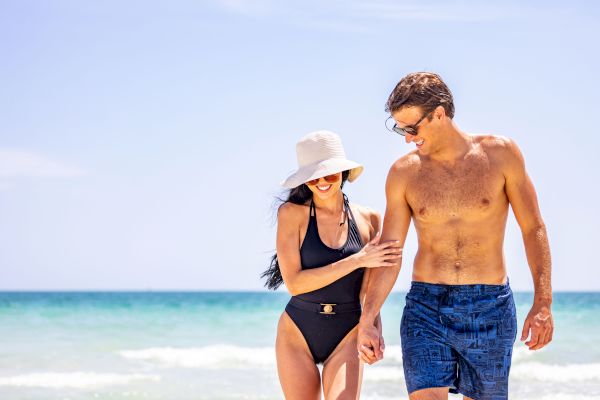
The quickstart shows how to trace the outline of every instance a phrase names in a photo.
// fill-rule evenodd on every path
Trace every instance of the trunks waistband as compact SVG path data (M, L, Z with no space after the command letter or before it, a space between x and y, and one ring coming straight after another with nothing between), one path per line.
M510 289L509 281L508 277L506 283L502 284L469 284L463 285L441 284L413 281L411 283L411 291L427 291L434 294L439 293L439 294L448 293L462 293L483 294L490 293L488 294L499 293Z

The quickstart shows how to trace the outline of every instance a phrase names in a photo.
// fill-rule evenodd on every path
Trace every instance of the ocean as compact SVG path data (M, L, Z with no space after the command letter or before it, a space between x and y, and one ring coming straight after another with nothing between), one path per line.
M243 292L0 292L0 400L69 399L165 399L184 400L283 399L276 372L274 345L277 321L289 297L283 290L275 293ZM553 308L555 327L554 341L545 349L533 352L517 339L510 378L510 395L514 400L600 399L600 293L555 293ZM372 366L366 365L361 399L407 399L402 369L399 328L405 293L393 292L388 298L382 310L386 346L385 359ZM532 293L515 293L520 331L532 300ZM463 398L452 394L451 399Z

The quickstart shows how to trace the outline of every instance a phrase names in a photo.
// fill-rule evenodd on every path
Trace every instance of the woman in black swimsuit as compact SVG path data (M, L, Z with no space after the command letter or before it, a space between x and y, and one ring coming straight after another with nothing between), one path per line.
M362 373L362 364L357 356L356 341L358 324L361 312L361 296L368 282L369 268L393 266L402 251L394 241L379 245L380 215L373 210L350 203L341 189L346 181L354 181L362 171L362 165L346 159L340 139L336 134L326 131L319 131L304 136L297 145L299 169L281 184L291 189L287 199L278 209L277 251L268 270L263 273L269 288L274 289L284 282L292 296L279 320L276 344L276 352L279 377L286 399L319 399L322 388L326 399L331 398L355 399L359 396ZM381 335L381 322L378 316L376 323ZM316 366L323 362L322 376Z

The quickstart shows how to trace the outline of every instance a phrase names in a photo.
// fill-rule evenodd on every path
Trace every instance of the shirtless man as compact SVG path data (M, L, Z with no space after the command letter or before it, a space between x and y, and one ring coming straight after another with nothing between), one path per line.
M411 288L407 296L401 324L401 337L405 378L411 400L447 399L449 391L463 394L465 399L488 400L506 399L508 395L508 378L513 346L517 332L514 301L508 281L503 253L503 243L509 203L520 227L535 288L534 303L524 323L521 339L532 350L540 349L551 341L553 332L550 250L534 187L525 169L523 157L516 144L506 137L466 134L453 122L454 108L451 92L439 76L431 73L416 73L408 75L399 82L388 99L386 108L395 122L393 130L406 138L406 143L414 143L417 148L396 161L390 169L386 184L387 203L381 241L397 240L403 246L412 217L418 237L418 249L414 262ZM395 268L378 269L371 274L359 326L357 347L361 359L370 364L382 358L383 349L373 323L396 280L400 269L401 260Z

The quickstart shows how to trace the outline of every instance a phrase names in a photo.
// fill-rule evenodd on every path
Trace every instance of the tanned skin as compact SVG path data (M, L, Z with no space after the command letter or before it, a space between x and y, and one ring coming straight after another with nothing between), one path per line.
M354 204L350 204L362 241L367 244L357 253L322 267L302 270L300 249L308 228L310 202L303 205L286 203L278 210L277 251L282 277L290 294L297 295L321 288L360 268L366 268L359 297L361 301L372 269L393 268L401 255L400 245L393 243L379 244L381 219L380 214L372 209ZM276 343L276 355L279 378L286 400L319 400L324 393L325 399L359 399L362 379L363 363L356 356L357 327L353 328L337 346L324 363L321 374L316 366L303 334L284 310L278 324ZM316 185L307 185L312 192L316 211L319 237L328 247L339 248L346 242L349 232L349 222L340 225L340 218L343 213L342 173L340 171L337 182L330 184L321 178ZM376 335L381 335L381 319L377 316L373 320ZM318 187L329 187L324 192ZM381 336L377 342L384 344Z
M421 282L458 285L473 284L502 284L507 282L503 245L509 204L512 208L520 228L534 284L534 302L525 321L521 337L530 350L541 349L552 340L553 330L550 250L544 223L541 216L534 187L525 169L523 156L515 143L509 138L490 135L471 135L461 131L447 114L442 106L438 106L429 118L425 118L418 126L418 134L414 136L407 134L405 140L407 144L414 143L417 148L396 161L390 169L386 184L386 205L381 242L397 240L403 247L411 219L414 224L418 238L418 250L414 261L412 279ZM358 333L357 348L361 359L370 364L384 357L377 330L372 325L396 280L401 266L401 259L394 268L372 269L367 289ZM423 114L421 107L402 107L391 114L399 127L413 125ZM433 388L416 391L410 395L410 400L433 399L447 399L449 388Z

